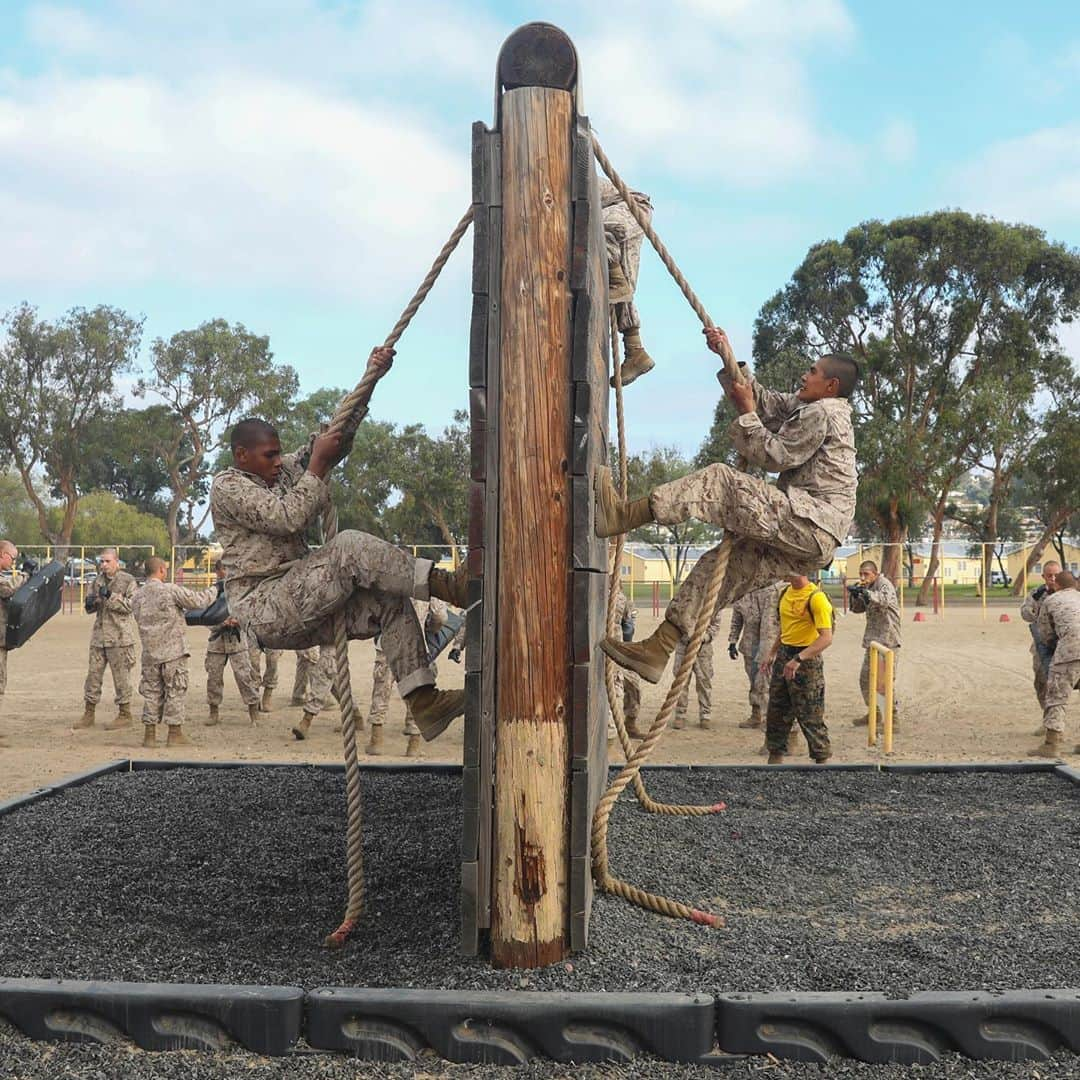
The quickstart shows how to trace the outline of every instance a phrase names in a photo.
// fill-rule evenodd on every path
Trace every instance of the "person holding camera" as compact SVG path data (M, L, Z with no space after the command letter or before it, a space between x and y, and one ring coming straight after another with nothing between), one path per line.
M138 632L132 612L132 603L137 590L136 580L119 566L118 554L115 548L107 548L101 552L98 559L99 573L87 592L84 602L85 613L95 615L89 650L88 672L84 688L84 713L73 725L74 730L94 727L96 707L101 699L106 667L111 670L118 712L116 717L103 726L110 731L130 726L133 722L131 703L133 696L132 674L136 660L135 649Z
M31 562L24 563L22 572L14 570L14 566L18 559L18 549L10 540L4 539L0 541L0 701L5 694L7 677L7 651L5 647L5 635L7 623L7 601L27 579Z
M862 645L865 651L860 674L860 688L865 705L869 706L870 643L875 641L893 650L896 654L894 661L894 679L899 658L898 653L901 646L901 626L899 604L896 590L891 581L880 572L875 562L867 560L859 565L859 583L848 586L850 609L855 614L866 613L867 619ZM900 704L894 688L893 726L896 727L899 718ZM852 721L857 726L868 725L868 715L863 713ZM880 678L879 687L883 688Z

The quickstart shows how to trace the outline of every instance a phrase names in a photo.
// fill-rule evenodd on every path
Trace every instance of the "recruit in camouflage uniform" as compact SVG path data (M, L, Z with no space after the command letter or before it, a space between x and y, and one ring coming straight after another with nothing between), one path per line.
M225 667L230 666L243 703L248 710L250 722L255 725L259 708L259 692L250 663L249 650L244 642L243 633L236 618L230 618L218 626L211 628L207 644L204 664L207 677L207 700L209 708L209 716L206 722L207 726L215 726L220 720L219 710L223 699Z
M729 529L738 538L733 545L718 602L724 608L751 591L792 574L811 575L831 562L836 548L847 534L854 516L857 483L855 450L850 401L846 397L826 396L805 403L796 396L766 389L750 378L755 410L739 415L730 428L735 451L753 467L779 473L776 486L720 462L656 488L646 499L623 502L615 493L609 469L597 470L596 534L611 535L650 521L673 525L693 518ZM608 638L600 646L617 661L633 668L650 681L658 682L680 636L689 636L710 581L720 547L708 551L695 564L667 608L664 620L648 640L621 648L616 639ZM717 378L730 391L729 377L721 370Z
M637 674L614 665L614 689L617 697L621 695L623 705L624 719L628 734L635 738L642 738L645 733L638 728L637 722L640 716L641 700L640 680ZM615 616L624 641L633 641L636 623L637 611L629 602L620 587L615 597ZM614 722L609 711L607 730L607 736L610 743L618 737Z
M1040 708L1045 709L1045 698L1049 669L1053 655L1053 647L1042 641L1038 621L1042 605L1046 598L1054 592L1056 575L1060 570L1060 564L1053 560L1048 560L1043 567L1044 583L1026 597L1020 611L1021 617L1028 624L1032 639L1030 650L1032 657L1033 683Z
M704 729L711 728L711 699L714 670L713 639L721 630L722 609L718 606L703 638L693 667L692 678L696 685L699 715L699 726ZM672 724L673 729L685 729L690 687L690 680L688 680L678 699ZM680 638L674 652L673 670L678 670L690 640L688 635Z
M132 673L136 663L137 628L132 615L132 602L138 587L134 577L117 567L111 576L102 569L88 589L85 599L85 611L95 613L89 649L88 671L84 688L84 714L72 725L76 730L94 726L96 708L102 697L103 681L106 668L111 670L118 716L104 725L106 730L114 730L132 724L131 702L134 695Z
M15 570L13 564L18 555L16 547L7 541L0 541L0 702L6 692L7 674L7 651L4 645L7 624L8 600L28 579L27 575Z
M248 652L253 684L262 690L260 705L260 711L265 712L271 711L273 691L278 685L280 659L283 649L261 649L257 641L249 639ZM265 659L265 668L262 667Z
M290 702L295 708L303 705L308 696L310 679L313 671L320 661L320 649L314 649L300 650L296 651L296 663L293 687Z
M142 647L140 693L143 699L144 746L154 746L157 724L164 723L168 728L169 745L185 744L187 740L182 733L188 684L188 653L186 645L184 612L208 606L218 595L214 587L197 592L149 575L132 602L132 610L139 629Z
M1055 647L1047 681L1043 722L1045 730L1044 743L1034 754L1054 756L1059 753L1067 708L1073 691L1080 682L1080 592L1072 585L1071 576L1065 585L1044 599L1039 616L1038 625L1042 640ZM1065 575L1058 576L1059 586Z
M393 676L379 641L377 641L372 676L372 698L368 717L371 728L368 744L365 748L366 753L376 755L382 753L383 729L388 711L393 683ZM448 608L445 602L437 598L432 598L427 601L412 600L420 623L424 629L425 636L435 633L445 625ZM406 756L415 756L420 750L420 731L415 722L409 704L405 701L406 709L404 732L407 737ZM432 673L437 675L437 665L431 664ZM464 629L464 625L455 636L455 643Z
M896 590L892 583L883 573L878 572L873 582L865 586L865 600L861 592L852 593L850 604L851 611L856 614L866 613L866 624L862 641L864 653L859 679L860 690L865 704L869 705L870 644L875 641L893 650L895 654L894 659L893 726L897 726L900 710L900 701L895 691L895 682L897 677L901 644L901 627L899 601ZM884 693L883 676L884 667L882 663L878 681L878 693ZM860 716L854 721L858 725L868 724L868 716Z
M623 386L654 368L654 363L642 344L640 335L641 319L633 299L640 271L640 258L644 232L612 183L604 177L600 179L601 205L609 274L609 301L615 309L618 330L623 339L624 359L621 370ZM637 206L651 219L652 205L647 194L630 192Z
M299 740L306 739L313 721L331 700L340 703L335 681L337 657L335 645L325 645L313 649L297 651L298 664L303 662L307 671L306 685L302 702L303 715L299 723L291 729L294 737ZM354 703L353 719L355 731L361 731L364 727L364 718ZM334 728L335 733L341 731L340 718Z
M770 673L761 671L761 665L778 634L778 599L787 583L780 581L748 593L733 604L729 640L729 656L734 660L742 656L749 684L750 716L737 726L744 728L761 728L764 724L764 717L767 709Z

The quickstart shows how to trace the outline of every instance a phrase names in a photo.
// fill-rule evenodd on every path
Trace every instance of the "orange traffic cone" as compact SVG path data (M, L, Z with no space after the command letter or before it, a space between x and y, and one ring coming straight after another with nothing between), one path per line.
M1010 616L1006 613L1002 613L999 617L999 622L1003 623L1007 623L1011 621Z
M914 617L914 622L923 622L927 621L925 613L921 611L917 611Z

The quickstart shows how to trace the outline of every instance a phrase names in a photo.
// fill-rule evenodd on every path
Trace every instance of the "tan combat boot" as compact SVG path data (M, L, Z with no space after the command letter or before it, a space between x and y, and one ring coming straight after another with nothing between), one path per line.
M466 561L462 561L456 571L451 572L433 567L429 576L428 587L430 596L444 601L457 608L466 608L468 604L468 569Z
M654 520L648 497L623 501L616 491L613 483L611 469L604 465L596 468L594 482L595 504L594 526L597 537L606 537L628 532Z
M84 712L80 718L73 723L72 730L78 730L90 728L95 725L95 716L96 706L89 703L85 703Z
M112 720L103 725L104 730L111 731L125 728L132 725L133 721L130 705L125 703L118 706L118 715Z
M407 746L405 752L405 757L414 757L419 756L422 743L420 735L413 734L408 736Z
M166 742L167 747L182 746L186 746L191 745L191 741L183 732L182 725L168 725L167 741Z
M608 304L626 303L632 299L634 291L620 262L613 262L608 265Z
M142 743L143 748L154 748L156 745L156 724L144 724L143 742Z
M292 728L292 733L295 739L302 741L306 739L315 715L305 711L299 723Z
M649 372L655 367L655 363L642 344L639 330L628 331L623 335L624 349L624 360L621 366L621 380L624 387L632 383L639 377ZM610 385L615 386L614 377Z
M259 706L259 711L267 713L271 711L273 692L272 688L265 688L262 695L261 702Z
M379 755L382 753L383 737L383 724L372 725L368 742L364 752L369 755Z
M249 722L249 726L257 726L259 714L259 704L253 704L248 706Z
M1028 756L1035 757L1057 758L1062 752L1062 732L1054 730L1044 729L1044 740L1042 744L1028 753Z
M680 630L665 618L651 636L638 642L624 642L619 638L609 637L600 641L600 648L620 666L634 671L647 681L654 684L661 680L671 655L680 639Z
M676 715L673 719L671 724L672 730L682 730L686 728L685 715Z
M742 729L758 729L763 726L763 722L759 706L752 706L750 717L740 722L737 726Z
M772 765L779 765L784 763L785 756L782 752L776 751L768 751L768 755L767 764Z
M219 710L219 706L215 705L209 705L209 713L208 718L204 721L204 725L209 727L216 726L220 723Z
M860 714L853 718L852 725L857 727L862 726L868 726L869 721L868 714L864 712L865 713ZM878 718L878 724L880 727L881 721L880 715Z
M711 730L712 727L711 722L711 717L707 716L699 717L699 727L704 730Z
M443 732L456 717L463 715L465 708L465 690L441 691L432 686L424 686L410 693L405 699L410 709L412 717L425 741L431 741Z

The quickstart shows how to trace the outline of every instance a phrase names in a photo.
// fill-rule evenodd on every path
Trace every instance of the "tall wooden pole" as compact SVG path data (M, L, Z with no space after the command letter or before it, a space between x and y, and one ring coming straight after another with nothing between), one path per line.
M502 242L500 364L498 576L491 933L491 958L497 966L532 967L553 963L569 954L569 909L572 663L571 617L572 495L569 465L573 419L571 368L573 317L570 283L572 252L572 156L574 101L570 91L546 85L519 85L504 92L501 103Z

